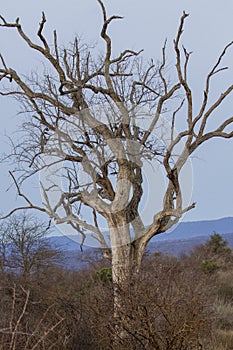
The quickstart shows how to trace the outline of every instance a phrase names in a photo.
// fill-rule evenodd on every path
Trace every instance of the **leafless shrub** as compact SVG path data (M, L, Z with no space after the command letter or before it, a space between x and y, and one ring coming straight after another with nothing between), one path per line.
M200 268L200 259L194 255L188 256L184 255L178 259L172 257L157 254L145 257L140 277L135 282L135 277L128 281L128 289L121 290L124 307L124 317L117 319L113 317L114 311L113 295L114 291L113 283L110 278L100 278L97 272L104 271L111 272L105 260L95 261L90 268L77 271L67 271L55 266L40 272L30 280L30 292L19 286L20 276L9 274L4 281L0 281L0 305L1 309L0 334L0 350L16 349L89 350L117 349L114 342L116 334L115 330L117 326L125 334L118 342L118 350L136 349L179 350L198 350L202 348L206 350L217 350L230 349L232 339L231 334L231 320L232 306L229 298L226 303L225 296L219 292L229 279L231 270L227 273L224 269L217 272L213 276L205 273Z
M0 336L0 345L2 350L14 350L21 349L23 350L56 349L56 345L59 339L54 335L54 331L61 328L64 319L55 311L53 305L50 305L43 313L40 311L37 319L34 318L35 312L31 314L31 310L36 308L38 312L41 303L30 300L30 291L15 285L11 288L6 290L1 289L1 296L4 298L4 302L1 306L4 317L1 321Z
M76 288L76 294L66 293L66 297L60 296L58 302L61 308L66 315L66 326L74 337L69 338L76 344L75 349L115 349L114 340L117 325L124 333L124 337L118 344L118 349L155 349L162 350L175 349L180 350L199 349L202 343L207 344L209 340L207 339L211 331L212 316L211 311L211 300L203 279L188 268L186 273L183 267L184 262L168 257L156 257L145 262L140 280L136 281L130 281L128 291L122 290L122 296L125 301L124 318L116 320L113 316L113 285L110 280L102 279L96 279L95 275L86 273L82 277L81 287Z

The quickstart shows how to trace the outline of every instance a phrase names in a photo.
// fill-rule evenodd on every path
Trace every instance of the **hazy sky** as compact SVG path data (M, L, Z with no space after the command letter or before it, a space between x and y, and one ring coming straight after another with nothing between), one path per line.
M139 49L145 48L145 55L159 60L161 53L161 48L166 37L170 44L168 51L168 62L172 64L173 60L171 49L173 39L183 10L190 13L183 38L183 42L188 50L193 52L190 63L190 81L193 88L194 102L197 107L204 90L204 78L215 62L217 57L226 43L232 40L233 26L232 18L233 12L233 0L211 1L195 0L165 0L161 1L151 0L136 1L130 0L105 0L109 14L118 14L124 16L124 20L113 23L110 31L113 38L115 52L127 48ZM48 22L46 28L46 32L51 43L52 41L52 30L57 29L60 44L64 45L72 40L75 34L81 35L84 41L92 43L99 43L101 50L102 42L98 36L102 19L99 6L96 0L58 0L22 1L8 0L1 3L1 14L13 22L19 16L26 31L34 37L40 20L41 11L45 11ZM205 145L194 155L193 164L194 175L192 195L193 201L197 202L197 208L185 216L185 220L213 219L225 216L233 216L233 141L215 140ZM17 39L15 31L1 28L0 33L0 51L5 56L9 66L23 73L29 73L31 68L35 69L40 63L39 55L32 55L23 42ZM5 132L11 133L15 130L17 106L12 100L0 98L1 110L1 146L3 150L6 139L4 137ZM5 168L1 168L2 183L0 185L0 193L2 201L1 211L5 211L4 203L8 208L14 205L13 190L8 195L4 192L7 182L7 173ZM233 69L216 78L212 86L214 94L222 91L228 84L232 84ZM233 94L216 117L220 120L233 115ZM233 49L230 49L224 64L233 67Z

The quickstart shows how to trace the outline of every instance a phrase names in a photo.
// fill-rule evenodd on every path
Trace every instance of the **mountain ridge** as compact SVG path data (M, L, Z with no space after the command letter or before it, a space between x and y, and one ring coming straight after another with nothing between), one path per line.
M160 252L164 254L178 256L183 253L187 254L196 246L205 243L213 233L217 233L223 236L223 238L228 242L229 247L233 248L233 217L227 217L214 220L206 220L190 222L182 222L171 232L162 233L154 237L149 243L147 249L151 253ZM83 246L83 253L81 252L80 245L77 241L77 236L64 236L51 236L47 238L49 245L53 248L59 249L63 254L65 259L64 262L64 267L70 269L77 269L88 265L88 260L87 256L89 256L90 260L98 253L98 249L89 246Z
M227 217L213 220L192 221L188 222L182 222L175 226L176 227L168 232L159 234L152 238L151 242L159 240L173 240L188 239L198 237L204 237L209 236L215 233L218 233L222 235L233 233L233 217ZM63 245L64 250L68 250L75 246L80 247L79 239L79 235L59 235L57 236L53 236L47 237L48 241L53 245L57 243ZM84 244L84 249L89 249L85 246Z

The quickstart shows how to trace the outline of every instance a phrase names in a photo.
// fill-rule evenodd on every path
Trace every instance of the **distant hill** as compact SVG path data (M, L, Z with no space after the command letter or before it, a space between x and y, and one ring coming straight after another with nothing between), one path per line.
M233 217L228 217L215 220L209 220L193 222L182 222L178 224L176 228L170 232L161 234L153 238L150 243L148 247L149 251L153 252L158 251L167 254L178 256L182 253L187 253L196 246L203 244L207 241L212 234L217 233L223 236L223 238L229 243L229 247L233 248Z
M205 243L213 233L217 233L223 236L223 237L228 243L231 248L233 248L233 217L228 217L214 220L191 222L181 222L173 231L161 234L152 239L148 246L148 250L151 252L160 252L171 255L178 256L182 253L187 253L196 246ZM91 247L83 247L84 254L81 252L79 243L75 240L76 236L55 236L53 237L48 237L49 244L53 248L57 248L63 252L64 256L63 266L66 268L76 269L87 265L89 260L91 260L94 256L99 254L99 250Z
M182 222L175 227L170 233L164 233L156 237L156 239L163 240L171 239L173 240L180 239L184 239L203 236L209 236L216 232L222 235L229 233L233 233L233 217L228 217L214 220L210 220L190 222Z
M165 240L155 240L148 245L148 250L152 253L156 252L160 252L167 255L172 255L178 257L181 253L185 253L187 254L196 246L204 244L208 239L209 239L210 235L207 235L203 236L199 236L183 239L177 239L171 240L173 239ZM233 248L233 233L225 233L227 234L222 234L223 239L227 241L230 248Z

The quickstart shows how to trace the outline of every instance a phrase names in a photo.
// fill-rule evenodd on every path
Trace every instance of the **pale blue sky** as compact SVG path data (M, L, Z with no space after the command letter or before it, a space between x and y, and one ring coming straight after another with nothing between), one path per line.
M160 58L161 48L166 37L169 39L168 62L172 64L173 60L171 53L172 40L175 35L180 16L183 10L191 14L187 21L183 41L188 50L193 51L190 66L190 80L195 96L195 102L197 106L204 89L203 85L205 74L209 71L225 44L232 40L233 26L232 18L233 12L233 0L216 1L190 0L165 0L161 1L151 0L138 1L128 0L105 0L109 14L118 14L124 16L124 20L116 22L112 25L111 30L114 42L114 48L116 52L124 48L145 49L145 56ZM57 29L60 43L65 44L73 39L75 34L81 35L84 41L94 43L98 40L101 49L102 43L98 36L102 17L96 0L75 0L58 1L49 0L32 1L24 0L19 1L9 0L1 3L1 14L12 21L19 16L26 31L34 36L40 19L41 11L45 11L48 22L45 30L51 42L53 29ZM233 163L232 159L233 151L233 141L214 140L201 148L193 161L194 170L193 201L197 202L197 207L185 217L185 220L213 219L225 216L233 216ZM4 55L10 66L17 68L20 72L29 73L31 68L35 68L41 64L39 55L32 56L23 43L18 41L14 31L0 29L0 50ZM15 129L17 105L10 100L0 98L1 110L1 147L4 147L4 134L5 130L9 133ZM3 201L1 211L14 205L14 199L13 190L6 196L4 189L7 183L7 176L6 169L2 167L1 174L3 180L0 186L0 194ZM213 83L213 90L221 92L227 84L232 84L233 69L216 79L216 90ZM222 119L233 115L233 94L216 118ZM233 68L233 49L228 52L228 59L224 62Z

